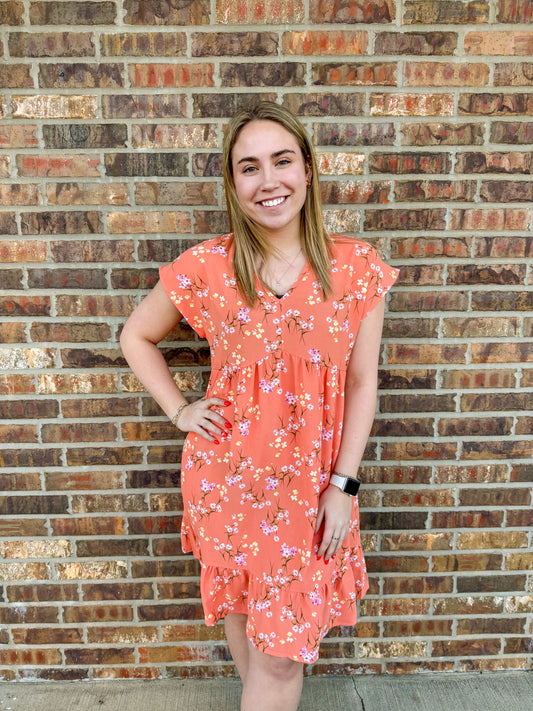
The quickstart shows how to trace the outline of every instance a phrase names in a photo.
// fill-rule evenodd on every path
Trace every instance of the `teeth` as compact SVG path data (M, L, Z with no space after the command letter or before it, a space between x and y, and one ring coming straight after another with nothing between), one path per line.
M265 205L263 206L271 207L276 206L282 203L285 199L283 196L279 198L271 200L264 201L263 200L261 204Z

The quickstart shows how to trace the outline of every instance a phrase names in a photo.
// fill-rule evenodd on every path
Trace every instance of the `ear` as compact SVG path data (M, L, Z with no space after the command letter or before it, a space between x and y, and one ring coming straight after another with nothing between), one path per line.
M313 173L310 160L308 157L305 162L306 168L306 180L308 188L311 183L313 175Z

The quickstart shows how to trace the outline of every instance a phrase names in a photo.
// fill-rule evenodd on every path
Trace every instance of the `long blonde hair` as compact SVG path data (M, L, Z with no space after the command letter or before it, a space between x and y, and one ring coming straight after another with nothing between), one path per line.
M314 149L301 122L287 109L273 102L261 101L238 111L230 121L225 133L223 145L223 169L224 187L234 248L233 261L237 283L246 302L253 306L257 298L255 282L257 256L261 263L274 252L274 248L262 233L257 224L244 213L237 197L234 183L231 153L240 132L245 125L256 120L267 120L276 122L290 132L296 139L301 150L305 164L311 169L311 181L300 215L300 229L303 254L307 257L326 298L331 292L330 269L331 242L324 225L318 177L318 166Z

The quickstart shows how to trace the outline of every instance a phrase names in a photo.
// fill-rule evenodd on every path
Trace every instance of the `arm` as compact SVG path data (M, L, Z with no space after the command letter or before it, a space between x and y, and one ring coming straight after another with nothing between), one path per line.
M181 315L167 295L159 281L154 288L143 300L130 316L124 327L120 337L120 344L124 355L134 373L170 419L180 405L188 403L177 386L162 354L157 345L164 337L181 319ZM220 435L227 426L224 419L210 408L214 406L224 406L225 401L218 398L203 399L189 405L182 411L179 418L180 428L186 431L194 431L210 441L216 442L216 435Z
M385 305L383 299L367 316L361 323L350 359L346 378L343 431L338 454L334 469L343 475L355 478L364 452L375 414L379 357ZM352 498L333 485L329 485L321 495L318 512L316 530L324 523L324 528L321 545L318 551L318 557L325 555L326 561L339 550L348 532L352 506Z

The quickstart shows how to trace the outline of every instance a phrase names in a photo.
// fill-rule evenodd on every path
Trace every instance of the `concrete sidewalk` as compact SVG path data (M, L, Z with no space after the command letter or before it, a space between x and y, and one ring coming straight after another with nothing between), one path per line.
M421 711L533 711L533 674L526 672L470 674L451 673L445 674L391 675L305 678L300 711ZM177 680L23 683L0 683L0 711L239 711L240 683L234 680Z

